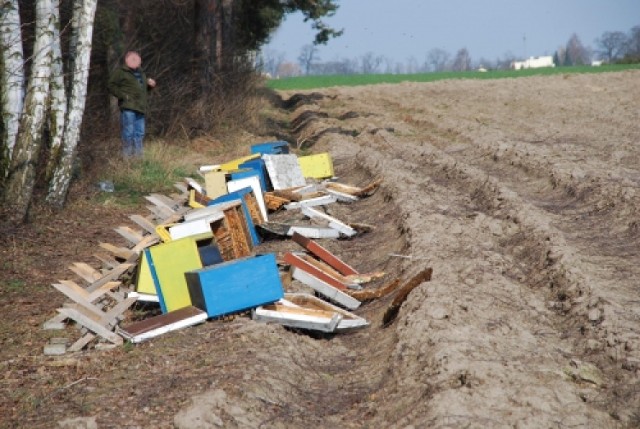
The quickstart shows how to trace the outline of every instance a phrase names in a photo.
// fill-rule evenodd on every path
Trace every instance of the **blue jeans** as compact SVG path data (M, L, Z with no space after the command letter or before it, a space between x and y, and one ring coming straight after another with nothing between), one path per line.
M121 110L121 137L123 145L123 155L126 157L141 157L143 153L143 141L145 133L145 117L142 113L130 110Z

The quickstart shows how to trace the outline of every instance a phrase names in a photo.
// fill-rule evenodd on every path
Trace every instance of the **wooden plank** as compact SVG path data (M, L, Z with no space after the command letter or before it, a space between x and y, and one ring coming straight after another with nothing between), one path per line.
M369 324L366 319L323 300L312 295L304 293L286 293L285 298L281 301L285 304L289 303L307 308L311 308L322 309L326 311L332 311L341 314L343 318L336 328L336 331L349 330L364 327Z
M110 256L106 255L97 254L93 254L93 256L101 262L104 267L105 268L110 270L116 267L121 263L117 261L117 260Z
M44 322L42 328L45 330L61 330L65 328L66 326L64 322L66 319L65 315L59 314L55 314L57 315Z
M174 213L179 209L179 204L164 195L160 194L154 194L156 193L145 196L145 199L160 208L165 209Z
M329 226L337 230L341 233L349 237L356 235L357 231L344 223L333 217L323 213L313 208L309 207L301 207L302 213L306 216L313 219L322 219L328 222Z
M282 311L283 306L279 306L277 311L267 306L259 307L252 310L252 319L258 321L276 323L286 326L299 329L311 330L329 333L334 332L343 317L338 313L330 313L330 318L323 315L313 315L300 312L290 311Z
M82 335L80 339L79 339L66 350L69 352L77 352L81 350L90 342L97 336L91 332L87 332Z
M139 253L146 248L147 248L160 242L160 237L156 234L152 235L148 235L146 236L132 248L130 249L132 252Z
M388 295L397 289L400 285L400 279L394 279L383 286L375 289L370 289L355 291L348 291L349 295L361 301L368 301L382 297Z
M359 307L361 303L359 301L340 290L323 281L303 270L296 267L292 267L293 273L293 278L305 284L327 298L349 309L353 310Z
M98 245L105 250L111 253L115 256L122 259L127 259L132 256L137 254L135 252L127 248L123 247L116 246L109 243L104 243L102 242Z
M361 289L361 285L360 287L359 284L352 281L348 278L344 276L329 265L324 262L317 259L309 255L300 255L301 259L302 259L309 263L333 278L334 278L349 288L356 289Z
M112 270L101 278L85 288L88 292L92 292L96 290L106 283L118 278L127 271L135 265L132 263L122 263L117 267ZM136 261L138 257L137 254L133 253Z
M308 199L303 200L296 202L292 202L285 205L285 209L289 210L298 209L302 207L311 207L331 204L337 201L336 197L332 195L324 195L324 196Z
M97 320L86 313L84 313L78 308L63 307L58 309L57 311L81 325L107 340L117 345L121 345L123 341L121 337L103 326Z
M137 297L128 297L119 303L103 315L100 320L99 323L104 326L110 325L111 326L115 326L119 321L122 317L123 313L137 301Z
M81 306L85 308L93 314L99 317L103 314L102 310L88 300L87 297L86 291L73 282L64 280L57 283L51 285L74 302Z
M72 265L68 267L71 271L78 275L81 278L89 283L93 283L95 280L99 279L102 275L101 273L86 263L81 263L77 262L72 264Z
M150 211L157 223L163 223L161 220L166 219L175 214L176 213L172 211L162 207L160 207L153 205L147 205L146 208Z
M388 307L383 316L383 324L387 325L395 320L400 308L408 296L411 291L424 282L427 282L431 280L433 270L432 268L428 268L422 270L414 276L398 290L398 293L389 307Z
M356 270L322 246L316 242L299 234L294 233L292 237L293 241L297 243L320 259L328 264L345 276L359 274Z
M297 233L302 236L312 239L322 239L327 238L336 239L340 237L340 232L334 228L322 227L298 226L294 225L289 227L287 234L288 236L292 236Z
M175 184L174 182L174 187L180 191L182 195L183 194L188 194L188 186L184 183L180 182L176 182Z
M120 226L113 229L125 239L135 245L140 242L144 238L142 233L127 226Z
M346 290L348 286L329 274L319 269L315 266L306 261L302 258L289 252L287 252L284 257L284 262L303 270L310 274L335 288L342 290Z
M118 329L118 333L134 343L138 343L145 340L159 336L166 333L204 322L208 317L206 312L192 306L190 306L175 311L146 319Z
M147 233L151 234L155 234L155 232L156 224L149 220L149 219L137 214L135 215L131 215L129 218L139 226L144 229Z
M331 189L327 189L326 191L337 199L337 201L348 203L359 201L359 197L345 193L339 192L335 190Z

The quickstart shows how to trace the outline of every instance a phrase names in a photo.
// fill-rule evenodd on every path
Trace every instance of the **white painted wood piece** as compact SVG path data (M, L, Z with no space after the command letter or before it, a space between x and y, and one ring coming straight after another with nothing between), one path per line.
M301 300L310 301L314 302L317 306L324 308L329 311L333 311L342 315L343 317L337 326L335 331L349 330L364 327L369 325L367 320L357 315L316 297L312 295L304 293L285 293L285 297L281 300L284 305L299 305L294 302Z
M248 177L239 179L231 180L227 183L227 188L230 193L244 188L251 187L253 191L260 209L262 215L264 220L268 221L266 204L265 204L263 192L260 182L260 180L257 176Z
M319 211L313 208L302 206L301 209L303 214L309 218L322 219L328 222L330 227L335 229L341 233L349 237L356 235L357 231L346 224L333 217Z
M134 343L138 343L177 330L205 322L208 317L207 312L201 311L196 314L190 315L173 320L170 322L165 322L163 319L163 315L166 319L167 313L147 320L152 326L150 328L139 333L133 334L127 331L126 328L117 328L116 332L124 338ZM154 319L160 321L154 325L153 320Z
M336 191L328 188L325 192L329 193L329 194L334 196L337 200L341 202L350 203L358 201L360 199L356 196Z
M361 302L347 294L321 280L301 269L292 266L292 274L293 278L305 284L318 292L327 298L351 310L357 309L361 304Z
M187 222L179 223L169 227L169 234L172 240L175 240L191 236L210 233L212 232L211 223L223 218L224 214L220 211L209 215L205 217L193 220Z
M290 203L285 205L285 209L289 210L298 209L302 207L311 207L331 204L336 202L337 198L332 195L325 195L323 196L317 197Z
M262 306L252 309L252 319L256 321L267 322L274 322L286 326L302 329L312 330L329 333L334 332L343 317L338 313L334 312L331 317L322 317L298 313L282 312L268 309Z
M159 303L159 296L150 294L137 292L133 291L135 292L129 292L127 295L128 298L136 298L137 301L146 302L155 302Z
M296 154L283 154L273 155L265 154L261 156L263 159L272 184L275 190L287 189L289 188L306 186L306 181L298 162Z
M293 236L296 232L304 237L313 239L332 238L336 239L340 237L340 232L333 228L314 227L300 226L291 226L287 233L288 236Z
M225 202L201 208L195 209L187 213L183 217L185 222L187 222L213 215L218 213L222 213L225 209L239 205L241 203L237 201L233 201L229 202Z

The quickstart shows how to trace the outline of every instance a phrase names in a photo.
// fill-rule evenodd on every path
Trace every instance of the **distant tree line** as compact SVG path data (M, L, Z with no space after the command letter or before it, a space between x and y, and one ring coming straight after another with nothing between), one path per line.
M460 49L453 55L442 48L434 48L425 53L423 60L411 56L404 62L395 62L386 57L370 52L355 58L343 58L322 62L317 45L309 44L303 46L296 62L286 62L284 54L270 50L263 51L259 58L262 70L272 76L324 75L373 74L383 73L388 74L402 74L455 71L465 71L481 69L490 70L508 70L519 57L509 51L501 57L495 59L479 58L474 60L466 47ZM635 26L627 33L619 31L606 32L595 41L595 48L585 46L577 34L573 34L565 44L556 49L553 54L554 64L559 67L566 66L589 65L597 59L605 63L633 63L640 62L640 26Z

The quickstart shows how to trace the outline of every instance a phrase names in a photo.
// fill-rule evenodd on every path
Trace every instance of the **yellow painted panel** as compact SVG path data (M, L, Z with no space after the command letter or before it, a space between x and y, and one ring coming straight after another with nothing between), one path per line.
M205 179L205 187L207 198L214 199L222 195L227 194L226 179L226 173L223 171L212 171L208 172L204 175Z
M190 237L182 239L175 240L154 246L149 249L152 259L163 300L167 313L190 305L192 305L184 273L190 271L202 268L202 264L195 240Z
M194 189L190 189L189 193L189 197L188 204L191 208L201 208L205 207L205 206L196 201L196 192Z
M142 252L140 261L138 269L138 275L136 285L136 291L139 293L149 294L152 295L156 295L156 291L155 287L149 266L146 256L144 252Z
M239 169L239 165L242 164L247 161L254 159L260 158L261 154L254 154L250 155L233 160L221 165L219 169L229 172Z
M165 242L171 241L171 237L169 232L169 228L174 225L175 225L175 223L171 223L169 224L163 224L157 225L155 229L156 233L164 243Z
M320 154L298 157L298 162L302 171L303 176L306 178L317 178L317 179L333 177L334 173L332 159L328 153L322 153Z

